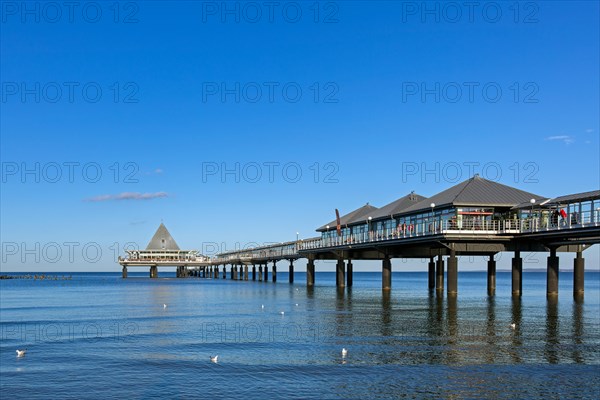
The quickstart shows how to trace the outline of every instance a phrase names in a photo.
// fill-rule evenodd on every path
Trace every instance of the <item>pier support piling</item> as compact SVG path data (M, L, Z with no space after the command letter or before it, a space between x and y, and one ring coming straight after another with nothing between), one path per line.
M307 271L306 275L307 279L307 286L312 287L314 286L315 282L315 269L314 260L310 258L308 260L307 267Z
M289 268L288 273L289 271L289 282L290 284L294 282L294 269L293 260L290 260Z
M150 269L150 278L158 278L158 267L156 266L151 266Z
M494 296L496 289L496 262L493 254L491 254L488 261L487 266L487 290L488 296Z
M436 285L435 280L435 266L434 257L430 257L430 260L428 266L428 286L429 290L434 290Z
M125 265L122 269L122 278L125 279L126 279L128 275L127 268Z
M252 268L252 280L255 281L256 281L256 267L253 263Z
M259 264L259 267L258 272L259 272L258 276L258 280L261 281L263 280L263 271L262 264Z
M343 259L339 259L337 260L336 269L336 286L339 287L345 287L345 264Z
M353 285L353 267L352 260L349 259L347 263L346 270L346 283L348 287L352 287Z
M223 268L223 279L226 279L227 278L226 273L226 265L224 265Z
M239 267L239 280L243 280L243 275L244 271L243 264L240 264Z
M522 296L522 259L520 256L520 252L518 249L512 259L512 296Z
M574 274L573 293L574 297L582 297L584 293L584 259L582 256L582 251L577 251L576 256L574 259Z
M276 261L273 261L272 277L272 281L275 282L276 282L277 278L277 272Z
M269 264L265 263L264 270L264 281L267 282L268 282L268 265Z
M248 265L244 265L244 280L247 281L248 281Z
M550 248L550 255L547 259L547 296L554 296L558 295L558 283L559 263L559 259L556 255L556 248Z
M441 253L438 257L436 265L436 290L439 292L443 292L444 288L444 261L442 256Z
M456 295L458 291L458 287L457 283L458 277L458 262L455 250L452 249L448 258L447 277L447 295Z
M387 256L385 256L382 262L382 289L385 290L390 290L391 288L391 259Z

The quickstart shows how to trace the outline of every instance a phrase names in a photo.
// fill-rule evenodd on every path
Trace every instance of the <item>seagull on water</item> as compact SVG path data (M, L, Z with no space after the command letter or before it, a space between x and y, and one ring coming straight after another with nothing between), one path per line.
M298 302L297 304L296 302L295 306L299 306Z
M210 356L210 361L214 363L217 363L218 361L218 357L220 356L216 355L214 356Z
M283 315L286 313L283 311L281 311L280 314Z
M167 304L163 304L163 309L166 309L167 308Z
M510 325L511 329L514 329L512 330L516 329L516 324L515 323L511 323Z
M343 348L341 352L343 358L346 357L346 356L348 352L349 351L345 348Z
M263 305L262 303L261 308L264 309L264 304Z
M16 351L17 355L18 358L23 357L24 357L27 350L26 349L22 350L17 349Z

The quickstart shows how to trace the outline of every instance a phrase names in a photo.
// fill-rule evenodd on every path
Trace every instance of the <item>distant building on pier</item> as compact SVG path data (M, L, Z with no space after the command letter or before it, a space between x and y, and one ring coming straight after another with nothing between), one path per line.
M138 261L142 262L147 261L155 262L176 261L196 261L200 256L197 250L181 250L163 223L161 223L154 235L148 244L145 250L127 250L129 261Z
M150 266L150 277L154 278L158 277L158 266L165 267L177 267L177 277L188 276L188 267L202 268L210 261L209 258L202 255L196 250L181 250L163 223L161 223L145 250L126 250L128 257L124 259L119 256L119 262L123 267L123 277L127 278L127 266ZM197 274L197 270L192 272Z

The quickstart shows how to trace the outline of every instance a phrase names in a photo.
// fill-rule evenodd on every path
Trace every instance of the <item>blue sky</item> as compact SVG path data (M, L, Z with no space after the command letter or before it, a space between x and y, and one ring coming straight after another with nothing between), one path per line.
M118 270L113 257L129 241L145 246L162 219L182 248L226 250L240 244L290 240L317 235L313 230L334 218L334 208L346 213L368 202L380 207L413 190L428 197L478 173L490 179L547 197L598 189L599 185L599 2L481 2L473 10L461 2L342 1L332 2L218 2L182 1L82 2L72 10L62 2L2 2L0 30L2 95L0 115L2 172L1 231L3 244L17 244L17 253L3 259L2 270ZM589 268L599 267L598 246L586 252ZM545 254L538 254L537 268L545 267ZM486 264L480 259L465 268L481 268Z

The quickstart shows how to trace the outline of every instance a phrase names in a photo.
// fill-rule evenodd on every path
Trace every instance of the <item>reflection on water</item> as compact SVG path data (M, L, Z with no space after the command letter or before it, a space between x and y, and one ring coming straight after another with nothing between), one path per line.
M521 363L522 359L520 355L521 348L523 344L521 336L522 324L522 300L520 296L512 296L511 301L511 324L514 324L514 330L511 325L512 332L511 342L512 346L510 349L510 353L512 362L517 363Z
M491 364L495 362L495 358L494 356L497 350L496 347L496 313L495 315L496 300L494 296L488 296L487 300L486 315L486 334L485 332L486 339L485 341L488 347L494 350L486 352L485 359L487 363Z
M546 329L545 352L545 357L550 364L555 364L559 362L558 345L560 344L559 329L558 302L557 297L548 297L546 309Z
M584 343L584 334L583 311L583 300L580 296L573 304L573 312L572 310L573 318L573 359L577 364L585 362L582 355L581 347Z
M391 290L383 290L382 293L381 306L382 304L381 313L381 335L385 337L389 337L394 335L394 330L392 324L392 315Z
M599 343L598 319L588 322L594 324L593 335L585 334L584 305L580 300L572 303L570 313L562 311L557 298L549 298L544 305L537 303L524 305L522 297L499 298L495 296L483 296L479 302L461 301L460 296L445 296L431 291L425 298L405 298L395 295L393 291L383 290L376 295L368 298L356 290L335 289L335 311L332 322L334 337L359 337L371 344L390 346L389 351L401 357L377 357L378 362L397 363L412 365L429 364L461 365L476 364L519 364L532 362L553 364L568 363L582 364L600 362L598 349L590 351L590 346ZM314 293L307 294L307 298L320 297L318 287ZM380 340L372 334L379 332Z
M432 397L436 398L529 397L545 393L555 397L570 398L597 392L600 385L600 309L597 286L586 292L586 303L568 293L557 299L545 299L545 274L528 276L528 293L522 297L510 297L510 274L499 275L497 292L509 295L486 296L485 273L461 276L461 291L457 297L427 289L427 274L395 274L393 290L381 290L381 274L355 274L355 287L336 289L334 274L323 276L316 287L306 287L300 277L297 284L288 285L284 275L280 283L219 280L134 279L120 280L78 278L61 287L51 282L0 282L1 337L0 346L1 395L26 387L26 398L60 397L67 388L77 399L89 393L72 382L84 382L90 390L103 390L106 398L137 398L151 388L170 397L193 398L198 387L178 383L197 381L217 397L241 397L270 391L282 397L345 398ZM47 323L63 328L63 337L41 336L37 327ZM103 329L101 336L89 338L81 333L81 327L92 325ZM17 364L13 349L24 344L29 347L28 356ZM210 363L208 355L220 354L218 364ZM129 378L127 385L115 385L126 374ZM348 357L341 357L341 348L348 348ZM64 354L78 354L65 363ZM20 331L23 322L27 322L23 336Z

